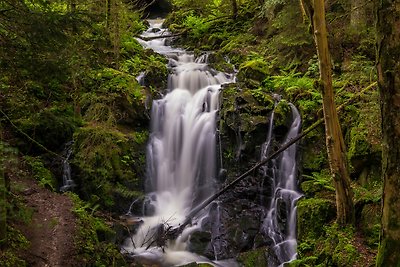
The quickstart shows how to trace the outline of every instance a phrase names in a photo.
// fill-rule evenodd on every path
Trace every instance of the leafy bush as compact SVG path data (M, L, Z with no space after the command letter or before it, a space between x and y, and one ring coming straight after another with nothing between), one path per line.
M31 171L34 178L38 181L40 186L46 187L54 191L56 190L57 186L57 182L50 170L45 167L42 161L38 158L33 157L29 156L24 156L24 160L25 162L29 167Z
M74 240L76 248L78 249L78 258L83 266L127 266L127 264L118 250L116 245L112 242L115 232L107 225L105 221L100 218L95 216L94 214L98 206L94 204L84 202L75 194L68 192L68 194L73 201L74 205L72 210L78 218L78 234Z
M193 38L198 39L199 39L208 31L210 27L210 23L209 23L203 18L193 15L188 15L183 23L183 24L189 31Z

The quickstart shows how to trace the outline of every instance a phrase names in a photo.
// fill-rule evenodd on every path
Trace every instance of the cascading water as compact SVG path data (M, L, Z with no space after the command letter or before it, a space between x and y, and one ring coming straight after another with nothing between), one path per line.
M151 121L151 132L147 155L147 189L149 193L145 202L146 216L142 218L143 222L132 237L127 239L124 250L133 254L138 258L155 261L159 264L169 266L188 262L205 260L198 256L185 251L189 234L201 227L203 219L207 217L206 211L198 214L194 219L191 227L187 227L176 241L166 244L159 238L163 233L165 226L177 227L185 220L191 209L211 195L215 191L216 165L216 115L218 111L218 97L221 84L233 81L233 76L210 69L206 64L207 56L195 59L194 55L185 52L165 45L165 38L160 38L149 41L138 40L143 46L165 55L169 58L170 75L168 81L168 92L164 98L153 102ZM163 35L166 30L160 30L162 21L150 21L150 27L142 36L151 37Z
M271 197L267 202L269 205L263 220L261 231L267 239L271 241L270 244L274 253L269 258L269 267L277 266L295 259L297 255L296 252L297 245L296 236L296 208L295 204L302 195L296 190L297 176L296 157L297 145L295 144L286 149L278 158L273 160L266 166L260 169L266 181L263 182L268 184L271 193ZM294 106L290 104L292 115L292 121L287 134L282 144L286 143L297 136L300 130L301 124L300 114ZM270 127L268 132L267 139L263 146L262 153L262 160L268 156L271 146L274 118L274 113L272 113L270 121Z
M60 188L60 192L65 192L73 189L76 185L71 176L71 168L69 163L69 159L72 154L73 148L72 150L73 141L69 141L65 146L64 154L64 158L62 161L63 169L63 173L62 178L63 184Z

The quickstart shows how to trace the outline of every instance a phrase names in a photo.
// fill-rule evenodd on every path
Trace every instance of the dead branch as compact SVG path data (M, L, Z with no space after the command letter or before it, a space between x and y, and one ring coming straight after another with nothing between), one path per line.
M156 39L166 38L170 38L180 36L187 32L185 31L181 32L172 34L156 36L148 37L140 36L136 36L136 37L145 41L150 41Z

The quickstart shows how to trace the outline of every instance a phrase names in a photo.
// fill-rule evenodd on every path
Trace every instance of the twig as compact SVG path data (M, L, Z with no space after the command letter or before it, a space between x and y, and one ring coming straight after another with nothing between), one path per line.
M0 113L2 113L4 117L8 120L13 127L24 136L34 143L35 144L47 152L63 160L65 160L65 158L58 154L50 150L43 145L39 143L39 142L35 140L31 137L16 126L8 116L4 113L2 109L0 109Z

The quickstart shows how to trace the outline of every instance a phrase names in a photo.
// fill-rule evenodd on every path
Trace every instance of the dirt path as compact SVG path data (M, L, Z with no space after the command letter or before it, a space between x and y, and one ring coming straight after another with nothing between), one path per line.
M29 266L39 267L49 266L53 267L60 266L64 267L77 265L74 259L76 255L74 245L74 238L76 230L76 218L71 211L73 205L71 199L65 195L58 194L37 185L35 181L26 179L19 182L25 187L21 194L27 205L33 211L32 220L28 225L21 225L20 229L30 242L31 246L24 254L23 257L27 262Z

